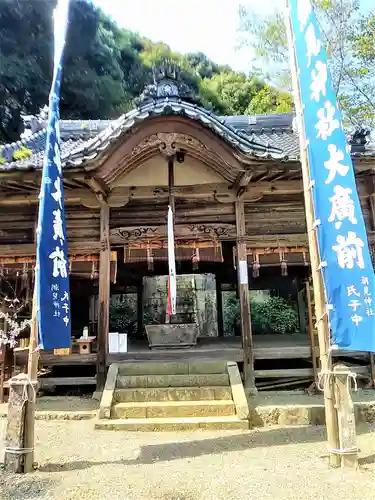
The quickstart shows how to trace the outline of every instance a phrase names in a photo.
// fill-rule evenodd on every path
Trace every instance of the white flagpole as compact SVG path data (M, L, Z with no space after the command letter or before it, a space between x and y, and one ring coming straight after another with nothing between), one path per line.
M168 264L169 268L168 283L168 315L171 316L176 314L176 276L175 253L174 230L174 224L172 207L169 204L168 209Z

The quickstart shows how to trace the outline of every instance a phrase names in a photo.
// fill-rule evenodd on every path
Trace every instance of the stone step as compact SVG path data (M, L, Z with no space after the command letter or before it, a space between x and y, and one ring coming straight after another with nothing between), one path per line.
M216 374L227 373L227 363L220 361L218 362L194 362L190 363L178 362L157 362L151 363L145 362L141 363L127 362L119 363L119 375L126 375L130 376L135 375L173 375L204 374Z
M96 420L95 429L102 430L137 431L153 432L156 431L181 431L204 430L249 430L249 422L246 420L241 420L236 417L192 417L188 418L155 418L100 420Z
M180 375L151 375L127 376L121 375L117 377L116 389L131 388L156 388L179 387L224 386L229 386L229 379L228 374L220 374Z
M113 406L111 410L111 418L122 419L147 418L163 418L186 417L214 417L235 416L235 406L233 400L224 400L220 401L213 400L209 401L187 401L147 402L136 402L118 403Z
M206 386L208 387L179 387L157 388L142 388L120 389L115 390L114 397L114 402L137 402L160 401L192 401L215 400L231 400L232 396L231 387L220 386L212 387Z

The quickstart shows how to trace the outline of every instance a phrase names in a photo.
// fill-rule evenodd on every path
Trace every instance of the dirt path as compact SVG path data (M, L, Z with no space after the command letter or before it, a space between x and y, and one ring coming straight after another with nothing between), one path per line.
M46 422L36 424L38 471L28 476L16 476L0 475L0 499L5 500L27 499L44 500L235 500L243 499L272 500L340 499L357 500L373 500L375 484L375 427L365 426L360 429L359 440L362 468L360 472L345 473L340 470L328 470L325 454L324 428L318 427L279 429L266 429L242 434L230 432L168 433L153 434L93 431L93 421L61 422ZM0 432L2 437L6 422L3 418L0 422Z

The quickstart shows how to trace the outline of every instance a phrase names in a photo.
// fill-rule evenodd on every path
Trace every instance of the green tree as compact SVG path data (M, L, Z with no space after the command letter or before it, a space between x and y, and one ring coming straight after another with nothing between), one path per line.
M364 16L360 13L360 2L356 0L313 0L322 34L327 50L333 82L347 124L373 126L375 122L375 101L373 97L375 91L374 72L374 59L370 57L374 52L374 12ZM245 7L240 8L240 29L244 38L244 43L249 45L254 51L259 63L271 63L275 69L270 76L276 80L282 85L290 87L288 49L284 16L279 12L267 17L256 16L253 12Z
M221 113L231 115L258 114L291 111L292 107L292 100L288 93L280 91L272 87L256 76L247 76L243 73L237 73L228 70L212 77L203 79L200 86L202 98L215 109L220 109Z
M291 110L291 102L288 95L265 83L262 76L245 74L232 71L230 67L216 64L201 52L184 55L174 52L165 43L156 43L120 27L89 0L76 0L70 4L67 38L64 56L61 113L62 118L100 119L116 117L134 106L134 100L153 79L154 68L167 61L174 63L180 67L179 77L193 89L200 104L219 114L267 113ZM22 129L21 113L34 114L47 103L52 74L53 38L52 14L57 0L0 0L0 143L18 140Z

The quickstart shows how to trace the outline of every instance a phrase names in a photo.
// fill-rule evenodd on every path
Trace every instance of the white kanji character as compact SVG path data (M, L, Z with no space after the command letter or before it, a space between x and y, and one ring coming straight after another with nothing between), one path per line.
M316 62L315 69L311 72L312 82L310 88L312 92L311 99L318 102L322 96L326 96L326 87L328 74L327 69L327 65L320 60Z
M63 230L63 222L60 209L56 209L58 210L53 211L54 218L53 223L54 236L53 237L54 240L60 239L60 243L62 244L62 241L66 239L65 238Z
M317 39L314 26L310 23L306 31L305 36L306 45L308 62L307 67L310 67L311 65L312 60L312 56L318 56L322 46L321 41Z
M354 295L358 297L360 297L360 293L356 291L355 285L351 285L347 287L347 293L348 297Z
M337 149L336 145L331 144L327 147L330 154L330 159L324 162L325 168L327 168L330 172L325 182L327 184L331 183L334 179L337 173L343 177L347 175L350 169L350 167L341 163L344 158L344 153L340 150Z
M326 101L323 108L320 108L317 113L319 120L315 126L318 132L317 134L317 138L321 138L323 140L327 140L327 138L331 136L334 131L340 127L340 124L338 120L334 118L336 112L336 108L332 104L330 101Z
M328 219L329 222L333 222L336 219L335 225L336 229L340 229L343 220L347 219L353 224L357 224L357 220L355 216L355 209L354 202L351 198L352 190L349 188L345 188L337 184L334 188L334 195L329 199L332 204L332 208L331 213Z
M55 131L57 144L59 145L61 141L60 127L60 123L58 119L55 122Z
M53 305L55 309L59 309L60 307L59 301L58 303L56 300L54 300Z
M357 300L351 300L348 304L349 307L353 308L353 310L355 313L360 306L361 306L361 302L360 302Z
M57 277L61 276L62 278L66 278L67 276L67 261L65 258L64 251L57 246L53 252L49 255L49 258L53 260L53 277L57 278Z
M67 301L69 299L69 295L67 291L65 291L63 297L61 299L62 303L64 301Z
M60 311L56 309L54 312L54 317L60 317Z
M53 291L58 292L59 290L59 285L57 284L52 284L51 287L51 291Z
M44 183L47 185L51 184L52 182L51 178L47 176L44 178Z
M337 253L338 262L339 266L343 269L353 269L355 264L363 270L365 266L363 256L363 250L364 244L362 240L357 236L355 232L350 232L349 230L347 237L341 235L337 236L337 245L335 245L331 248Z
M58 293L55 292L51 295L53 296L53 300L58 300Z
M55 189L56 189L55 193L52 193L52 196L59 205L61 209L62 207L62 200L61 181L59 177L55 180L54 185Z
M67 314L69 310L69 305L66 303L64 303L62 307L65 311L66 313Z
M361 284L363 285L367 285L368 287L369 283L369 278L365 276L362 276L361 279Z
M310 0L298 0L297 5L297 13L298 19L300 22L300 31L302 32L305 28L307 24L307 22L312 12L312 6Z
M58 143L56 140L54 150L54 162L60 174L62 173L61 161L60 152L60 148Z
M366 306L370 306L372 303L372 298L369 296L368 296L364 298L364 302L368 305Z
M369 316L373 316L374 314L372 308L367 308L366 311L366 315Z
M356 325L358 328L359 323L364 319L362 317L356 314L352 316L351 319Z
M67 328L69 321L69 319L66 315L63 319L64 322Z

